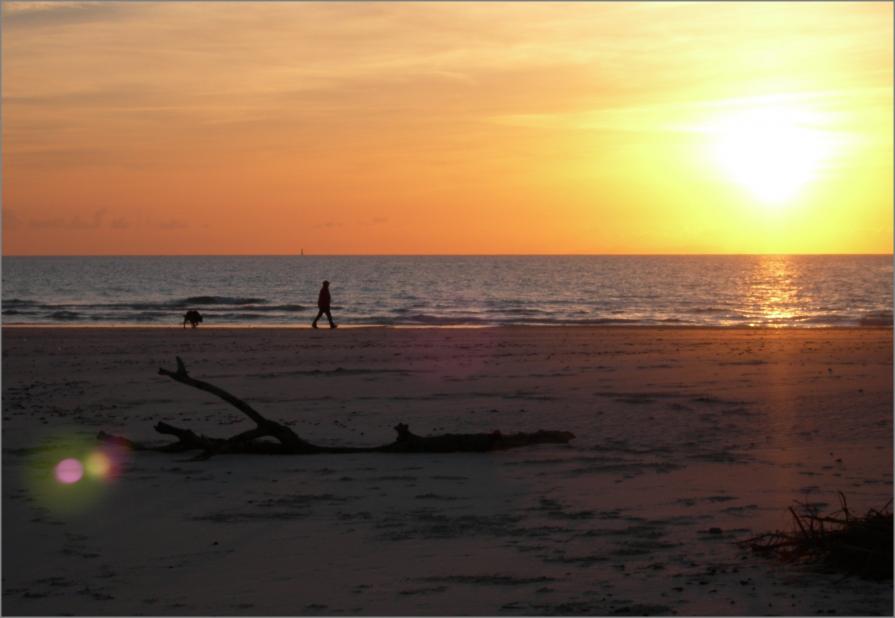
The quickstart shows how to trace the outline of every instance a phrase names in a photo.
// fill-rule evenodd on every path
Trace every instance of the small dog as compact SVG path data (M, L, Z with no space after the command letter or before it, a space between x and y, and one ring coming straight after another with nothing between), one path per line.
M183 328L185 328L188 322L191 324L192 328L196 328L199 323L203 322L203 317L198 311L194 310L188 310L184 316L183 324Z

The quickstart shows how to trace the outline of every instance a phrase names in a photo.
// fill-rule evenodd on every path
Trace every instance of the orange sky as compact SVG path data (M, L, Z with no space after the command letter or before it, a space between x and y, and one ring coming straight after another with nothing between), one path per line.
M289 254L512 253L891 253L893 240L893 3L371 3L4 3L3 8L3 254Z

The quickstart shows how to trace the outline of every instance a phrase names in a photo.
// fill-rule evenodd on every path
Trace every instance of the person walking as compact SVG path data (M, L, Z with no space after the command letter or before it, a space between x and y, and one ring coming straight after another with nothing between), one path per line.
M323 281L321 290L320 290L318 298L318 313L311 326L316 329L318 320L325 314L329 322L331 328L337 328L337 325L333 322L331 314L331 295L329 289L329 281Z

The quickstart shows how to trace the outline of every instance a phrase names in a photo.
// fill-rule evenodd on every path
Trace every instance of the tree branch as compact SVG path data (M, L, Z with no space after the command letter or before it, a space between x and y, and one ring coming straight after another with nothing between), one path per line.
M264 417L245 402L222 389L206 382L189 377L185 365L180 357L176 356L177 370L173 372L159 367L158 374L167 376L180 383L214 394L235 407L245 414L258 425L262 425L268 421Z

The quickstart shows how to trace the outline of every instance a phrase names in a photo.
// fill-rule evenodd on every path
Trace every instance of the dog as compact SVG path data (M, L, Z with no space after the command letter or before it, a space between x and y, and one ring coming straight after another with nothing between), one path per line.
M183 325L184 329L189 321L193 329L197 327L199 323L203 322L203 317L198 311L194 310L188 310L184 316Z

